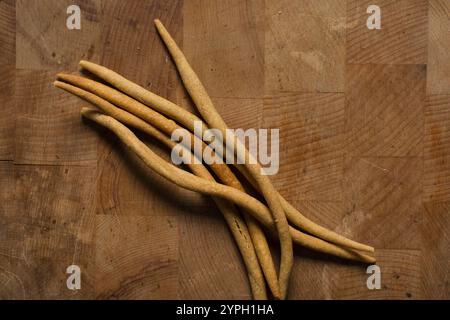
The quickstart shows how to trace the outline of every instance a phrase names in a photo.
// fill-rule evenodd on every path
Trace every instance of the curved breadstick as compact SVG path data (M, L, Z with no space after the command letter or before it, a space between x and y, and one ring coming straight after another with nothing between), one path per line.
M142 102L149 105L162 113L171 117L179 123L190 124L188 129L194 131L194 121L202 121L187 110L182 111L174 104L158 96L131 82L114 72L105 68L86 61L81 61L80 65L85 69L104 79L122 91ZM281 250L280 274L279 279L281 292L283 297L286 295L288 283L293 263L293 257L292 240L289 233L287 220L281 204L269 179L265 176L258 174L261 169L259 165L249 165L245 165L252 173L273 214L279 235ZM245 152L246 159L245 163L250 163L248 156L248 152ZM237 145L242 147L239 141L235 141ZM214 127L222 131L222 127ZM203 127L204 131L208 128Z
M64 74L59 74L57 78L72 83L77 86L71 85L57 80L54 85L78 96L94 104L103 110L108 114L123 122L125 122L123 114L125 113L131 116L129 113L115 107L112 103L139 116L150 124L154 124L159 129L169 135L175 130L181 128L174 122L114 89L91 80L76 76ZM259 260L267 282L275 298L279 299L281 295L275 269L267 240L264 233L251 215L245 213L244 217L248 225L249 231ZM233 173L226 164L211 164L210 167L219 178L226 184L236 188L241 191L245 191L243 187ZM202 141L202 147L206 149L206 145ZM142 124L137 128L142 130ZM190 143L187 147L192 150ZM134 117L146 124L141 119ZM192 135L194 139L198 138Z
M119 138L126 145L151 169L160 175L179 186L189 190L223 198L247 209L255 218L272 231L276 231L272 216L268 208L258 200L242 192L231 187L202 179L174 166L161 158L152 151L132 133L129 129L113 118L100 113L89 108L82 108L82 115L106 127L115 133ZM294 241L299 244L307 248L336 256L341 258L368 263L374 263L376 260L372 257L342 248L306 234L304 234L290 226L289 231Z
M257 300L266 300L267 296L265 288L265 282L254 248L252 244L250 235L245 223L240 216L235 207L226 201L218 197L212 197L214 201L223 215L230 229L240 251L248 274L253 296ZM118 108L112 106L109 108L107 107L103 110L111 116L122 122L126 123L134 127L156 139L171 149L177 144L157 129L140 119ZM194 164L192 160L188 166L195 175L209 180L214 181L214 178L204 166L200 164ZM84 112L96 112L96 109L86 108ZM57 84L59 87L64 88L64 84ZM191 152L184 148L183 152Z
M368 252L374 252L374 248L370 246L351 240L343 236L317 224L307 218L303 215L294 207L278 192L277 193L290 223L300 229L329 242L352 249ZM248 173L242 166L235 166L239 171L254 188L258 191L258 187L256 183Z
M261 168L257 165L248 165L256 161L248 161L252 156L238 139L234 139L234 149L245 153L245 171L242 166L236 166L242 173L247 172L247 179L253 182L254 185L266 199L274 214L278 212L277 217L281 217L277 200L283 208L285 213L293 224L309 231L321 234L324 240L331 240L343 245L352 247L361 250L374 252L374 248L366 245L359 244L313 223L309 220L305 218L277 192L268 178L260 174ZM206 121L209 126L220 130L225 138L228 127L216 109L206 90L197 75L191 67L183 53L169 33L160 21L157 18L154 22L159 33L174 61L185 86L200 113ZM281 284L285 284L280 279Z
M137 99L138 99L151 106L155 109L171 117L193 133L194 129L193 122L189 122L188 117L184 118L187 112L198 119L194 121L202 121L202 127L207 128L203 121L199 119L186 110L172 103L161 97L151 100L147 97L152 97L156 95L137 85L111 70L107 68L91 62L81 61L80 66L120 89ZM374 252L374 248L370 246L351 240L340 235L315 223L303 215L288 202L282 195L277 192L289 221L300 229L325 240L351 249ZM235 167L246 176L249 181L258 189L256 184L253 180L240 164ZM163 100L165 104L159 105L157 102ZM130 110L129 111L141 117L141 115ZM126 91L130 86L134 90ZM171 107L167 113L167 106ZM176 117L176 115L184 115L181 117ZM146 91L149 95L145 95Z
M289 231L288 221L275 188L268 177L262 174L262 169L258 163L248 151L245 146L233 135L230 140L227 136L227 131L228 127L219 114L200 80L188 62L186 58L173 39L160 21L157 18L154 22L159 33L162 39L169 51L176 65L184 85L205 121L209 126L221 131L224 139L233 143L233 149L236 153L244 156L245 161L244 165L257 184L271 211L279 234L281 249L281 259L279 277L280 286L283 297L287 296L286 295L293 264L293 255L292 240Z
M151 107L165 115L184 125L189 124L188 130L194 133L194 121L202 121L202 120L190 112L182 108L180 108L175 104L170 101L155 94L128 80L119 74L105 67L82 59L79 64L83 69L87 70L93 74L106 81L121 91L141 102L146 105ZM203 132L209 128L203 126Z

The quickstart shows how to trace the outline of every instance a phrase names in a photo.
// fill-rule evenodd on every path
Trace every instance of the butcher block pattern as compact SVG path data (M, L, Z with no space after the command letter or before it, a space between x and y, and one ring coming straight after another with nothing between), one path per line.
M270 178L283 195L307 217L352 239L374 245L382 275L381 290L368 290L366 267L297 247L288 299L450 299L450 26L450 6L448 0L282 0L167 0L77 0L81 10L81 30L66 29L67 8L74 0L0 0L0 100L0 299L248 299L252 297L241 257L221 215L210 198L176 187L150 171L111 134L79 116L84 102L51 86L58 72L78 73L78 60L85 59L108 66L136 82L190 110L196 110L183 87L167 51L153 26L153 19L159 18L177 41L202 80L221 114L232 128L272 128L280 130L280 171ZM368 5L377 4L382 11L382 30L367 30ZM66 267L77 264L81 270L81 290L68 290ZM168 157L164 149L144 137L161 155ZM272 246L276 257L278 249L275 241Z

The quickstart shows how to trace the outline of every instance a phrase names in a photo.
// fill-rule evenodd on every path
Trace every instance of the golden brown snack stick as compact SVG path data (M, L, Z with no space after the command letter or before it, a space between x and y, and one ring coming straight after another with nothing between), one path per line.
M286 214L290 223L300 229L329 242L351 249L374 253L374 248L370 246L351 240L345 237L319 225L310 220L303 215L284 198L281 194L277 192ZM256 183L248 173L242 166L235 166L239 171L254 188L258 191L258 187Z
M82 77L64 74L59 74L57 78L66 81L76 86L59 81L55 81L55 86L72 93L96 105L114 118L118 119L118 113L123 113L121 109L114 111L115 107L112 103L140 117L164 132L169 135L175 130L180 128L176 123L168 119L135 100L114 89L94 81ZM280 299L280 290L274 264L266 238L261 228L252 216L247 213L244 216L259 260L269 287L274 297ZM226 164L212 164L210 167L222 182L243 191L245 190L233 173ZM203 141L201 146L206 147ZM199 139L192 135L192 138ZM192 150L191 145L187 146ZM142 130L142 126L137 128Z
M232 204L218 197L212 197L217 206L222 213L226 221L237 244L246 267L253 297L256 300L267 300L267 296L265 280L259 261L253 239L245 222ZM214 177L208 171L202 164L196 164L192 161L187 165L196 176L207 179L211 181L215 181ZM171 151L177 144L170 139L156 128L152 128L159 132L158 136L152 136L166 145ZM144 129L152 126L138 118L137 118L135 119L143 122L141 126L147 134L151 135L150 131ZM125 118L123 122L136 127ZM183 152L189 154L190 150L183 148ZM130 113L129 118L134 117ZM195 157L191 153L190 157Z
M100 113L89 108L82 108L82 115L106 127L115 133L119 138L126 145L151 169L165 178L181 187L194 191L213 196L218 196L234 203L239 206L246 208L255 218L272 231L276 233L273 219L268 208L258 200L234 188L213 182L197 177L167 162L154 153L132 133L129 129L113 118ZM307 248L329 254L346 259L368 263L374 263L376 260L372 257L339 247L314 237L304 234L297 230L291 227L289 230L291 235L295 242Z
M232 139L233 146L237 153L244 155L245 161L245 167L257 184L271 211L278 231L281 249L281 258L279 276L280 287L283 298L286 296L291 272L293 265L293 255L292 240L289 231L289 227L287 219L276 190L270 180L266 175L261 174L262 169L245 147L234 135ZM221 131L225 140L227 136L226 131L228 127L217 111L199 78L193 70L184 55L168 32L159 20L155 19L155 24L159 33L170 53L176 65L185 87L189 93L197 108L207 124L211 127Z
M351 249L374 252L374 248L370 246L351 240L340 235L315 223L303 215L288 202L282 195L277 192L289 221L300 229L325 240ZM91 62L81 61L80 65L95 75L112 84L118 84L117 88L127 88L133 85L133 83L107 68ZM186 112L191 113L175 104L164 103L171 106L170 112L166 115L170 116L172 114L178 115L179 114L184 116ZM145 96L141 93L148 90L138 86L141 90L124 91L138 99L145 101ZM191 131L194 131L192 121L180 116L177 121ZM256 189L258 189L256 184L242 166L236 165L235 167L246 176ZM160 112L164 112L165 108L159 105L157 101L163 100L168 101L161 97L154 99L155 103L153 107ZM207 128L203 121L197 118L197 121L202 121L202 127ZM148 105L152 105L149 101ZM130 111L138 115L140 114ZM155 94L150 95L155 97Z
M211 197L217 206L222 213L241 253L246 268L253 297L256 300L267 300L267 295L265 281L252 239L246 224L239 214L234 205L218 197ZM214 177L209 172L202 164L196 164L192 162L187 165L196 176L204 178L211 181L215 181ZM175 147L175 143L160 132L162 137L157 139L162 142L171 149ZM186 147L183 152L190 152ZM145 122L144 124L148 126Z
M265 281L247 227L234 206L226 201L218 197L212 197L225 219L240 251L248 273L249 281L254 299L259 300L267 300L267 295L265 285ZM103 110L119 121L134 127L156 139L171 149L177 144L164 134L149 124L125 111L113 106L104 108ZM209 172L203 165L191 162L188 166L191 171L197 176L207 179L211 181L215 181L213 176ZM85 112L96 112L96 110L91 108L85 108ZM57 86L64 88L67 84L60 86L57 82ZM186 148L183 152L191 153Z
M170 101L155 94L128 80L119 74L105 67L82 59L79 64L83 69L87 70L93 74L106 81L118 89L123 92L144 104L151 107L165 115L173 119L177 122L183 124L189 124L188 130L192 132L194 131L194 121L203 121L193 114L184 109L180 108ZM205 126L203 126L203 131L209 129Z

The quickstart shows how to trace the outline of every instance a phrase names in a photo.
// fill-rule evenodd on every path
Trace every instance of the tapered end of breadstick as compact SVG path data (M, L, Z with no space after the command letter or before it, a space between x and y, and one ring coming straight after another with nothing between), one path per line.
M158 19L154 19L154 22L157 27L162 26L162 24L160 20Z
M356 249L366 252L374 253L375 252L375 248L367 245L361 244L359 248Z
M88 66L89 62L85 60L80 60L79 65L84 68L84 67Z
M167 32L164 26L160 20L159 19L155 19L154 22L155 25L159 34L165 33Z
M83 87L83 84L87 82L88 79L76 75L60 73L58 74L57 75L57 80L59 80L72 85L80 87Z
M58 73L56 76L57 79L60 80L64 80L62 81L69 79L69 78L74 76L71 75L62 73Z
M101 65L88 61L84 60L80 60L79 64L80 68L88 71L98 76L102 77L101 75L105 73L114 73L112 74L116 73L112 71Z
M80 112L83 117L93 120L95 120L95 117L101 115L102 113L98 110L94 108L90 107L82 107L81 111Z
M59 81L57 80L53 82L53 85L58 88L71 92L71 91L68 89L73 88L73 86L65 82Z
M344 238L345 242L334 242L338 245L342 245L344 247L354 250L356 250L368 253L373 253L375 252L375 248L371 246L367 245Z
M356 259L353 260L357 260L367 264L375 264L376 262L376 258L373 256L358 252L353 251L353 252L355 255Z
M82 107L81 112L82 115L92 112L97 112L99 111L94 108L90 107Z
M92 62L91 62L84 60L80 60L79 65L82 69L87 69L85 70L92 71L90 70L95 69L101 67L101 66Z

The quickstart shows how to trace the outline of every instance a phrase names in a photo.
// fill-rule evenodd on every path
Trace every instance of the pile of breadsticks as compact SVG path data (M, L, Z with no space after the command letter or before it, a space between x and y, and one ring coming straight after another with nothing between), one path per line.
M215 108L204 87L175 42L159 20L155 20L156 27L161 37L174 61L185 86L203 119L173 103L147 90L105 67L86 61L81 61L80 66L110 85L108 85L86 78L69 74L58 74L58 80L53 84L93 104L97 108L85 107L80 111L82 115L109 129L143 161L152 170L181 187L212 196L225 219L240 251L247 270L252 293L255 299L267 299L269 294L276 299L286 299L289 280L293 264L293 242L305 247L342 258L367 263L374 263L376 259L368 254L374 252L374 248L348 239L311 221L303 215L279 194L267 176L261 174L261 167L238 138L226 135L227 126ZM209 170L201 163L191 160L187 166L189 172L159 157L127 127L133 128L149 135L171 149L178 144L170 138L173 131L182 128L188 132L191 138L182 146L183 157L200 157L192 151L194 143L201 143L203 150L211 147L194 134L194 121L201 121L203 129L213 128L222 131L222 136L231 141L235 151L245 155L245 164L236 164L236 168L261 196L262 202L250 195L226 162L209 165ZM278 273L275 267L263 227L268 234L279 238L281 255ZM231 142L221 140L226 145Z

